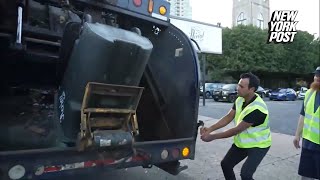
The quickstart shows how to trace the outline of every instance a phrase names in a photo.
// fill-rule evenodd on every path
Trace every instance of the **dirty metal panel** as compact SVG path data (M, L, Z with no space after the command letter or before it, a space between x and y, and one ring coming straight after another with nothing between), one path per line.
M128 109L123 109L107 108L86 108L88 109L84 109L84 113L125 113L123 114L129 113L133 113L136 111Z
M89 82L86 87L86 91L83 103L83 108L90 108L89 106L97 105L94 107L98 107L98 103L102 104L103 102L119 101L111 106L116 107L118 103L119 107L117 108L121 108L128 107L125 109L131 109L136 110L137 107L142 94L143 88L142 87L128 86L121 85L107 84L91 82ZM92 104L92 101L96 101L94 102ZM109 107L105 107L103 108L107 108Z
M121 127L124 120L124 118L116 119L118 118L107 118L101 117L103 118L90 118L90 123L91 127L111 127L115 128L116 127L120 128Z

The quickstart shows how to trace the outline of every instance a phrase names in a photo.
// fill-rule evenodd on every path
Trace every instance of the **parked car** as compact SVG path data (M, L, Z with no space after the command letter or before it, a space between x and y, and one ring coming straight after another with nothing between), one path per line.
M214 91L213 95L212 95L214 100L217 101L225 101L234 102L236 100L237 96L237 84L225 84L222 88L221 90Z
M296 98L301 99L303 100L308 89L309 88L303 87L301 87L299 91L296 93L298 93L298 97Z
M266 96L265 89L260 86L259 86L256 92L261 98L267 97Z
M265 96L265 97L269 97L271 93L272 89L268 88L264 88Z
M205 92L206 98L212 98L212 95L214 91L221 89L224 84L222 83L205 83L205 88L206 94ZM200 89L200 96L204 95L203 94L203 86L201 86Z
M271 100L288 100L293 101L297 99L297 96L295 91L291 88L279 88L277 89L272 91L269 98Z
M225 101L234 102L238 96L237 88L237 84L226 84L219 90L213 91L212 96L215 101L221 101L219 100ZM259 86L256 92L261 98L264 98L265 96L265 90L260 86Z

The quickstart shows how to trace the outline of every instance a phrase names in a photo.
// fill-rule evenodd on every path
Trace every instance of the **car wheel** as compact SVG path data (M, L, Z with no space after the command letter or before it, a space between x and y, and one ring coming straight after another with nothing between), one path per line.
M236 96L234 95L230 95L228 99L230 101L228 102L234 103L236 99Z
M211 98L211 93L210 92L206 92L205 94L206 98Z
M214 98L214 101L219 101L219 98Z

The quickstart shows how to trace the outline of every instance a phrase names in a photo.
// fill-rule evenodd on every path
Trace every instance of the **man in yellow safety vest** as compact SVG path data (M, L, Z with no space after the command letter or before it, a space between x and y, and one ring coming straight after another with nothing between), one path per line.
M302 176L301 180L302 179L320 179L320 65L314 73L314 81L311 85L309 90L306 92L302 107L294 140L293 141L295 147L300 149L300 142L301 136L303 140L302 145L302 149L300 159L298 174Z
M226 115L213 125L209 127L200 128L201 139L206 142L209 142L216 139L226 138L234 136L234 143L229 150L221 162L221 166L226 180L236 180L233 168L237 164L247 157L247 158L241 169L241 175L242 180L252 180L255 172L258 166L267 153L271 145L271 134L269 124L269 114L267 106L261 97L254 92L259 88L260 81L258 77L251 73L246 73L241 75L237 90L238 92L238 97L235 102L232 109ZM235 127L223 132L211 134L212 132L229 124L234 118Z

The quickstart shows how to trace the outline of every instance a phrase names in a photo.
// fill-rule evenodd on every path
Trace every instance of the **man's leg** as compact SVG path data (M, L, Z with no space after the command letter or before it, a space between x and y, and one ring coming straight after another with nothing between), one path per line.
M258 166L267 153L269 149L270 148L252 148L248 149L248 157L243 166L241 169L241 173L240 175L242 179L243 180L253 180L253 175L255 172Z
M307 180L320 179L320 152L310 150L302 147L302 148L299 165L298 173L301 177L301 180Z
M247 156L247 152L246 149L243 149L239 148L233 144L227 153L224 158L221 162L221 165L225 179L228 180L236 180L235 175L233 170L234 166L238 164L241 161Z

